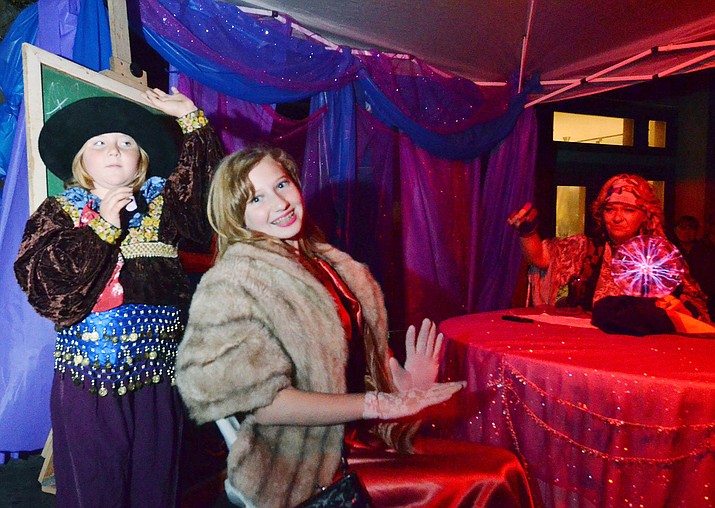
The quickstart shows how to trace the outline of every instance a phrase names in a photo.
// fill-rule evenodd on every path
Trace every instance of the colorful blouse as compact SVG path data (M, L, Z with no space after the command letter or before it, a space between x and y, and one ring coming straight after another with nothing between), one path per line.
M564 238L556 238L543 241L544 248L548 251L550 259L549 267L544 271L532 267L529 274L532 302L536 305L544 304L555 305L558 300L563 297L570 301L581 304L583 298L587 298L591 304L607 296L619 296L624 294L614 281L611 271L612 250L610 244L599 246L590 238L582 234ZM691 276L686 266L681 285L674 294L703 320L709 321L704 294ZM582 290L584 295L568 295L566 288L572 292Z

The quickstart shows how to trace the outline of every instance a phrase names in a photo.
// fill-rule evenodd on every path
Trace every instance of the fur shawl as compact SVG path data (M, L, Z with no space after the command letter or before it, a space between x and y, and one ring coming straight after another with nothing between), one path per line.
M201 423L236 414L245 417L228 458L228 479L238 490L260 507L294 506L312 493L316 484L330 484L338 466L343 436L343 425L316 427L258 425L252 415L253 410L270 404L278 391L290 385L301 390L344 394L347 344L333 299L323 285L298 262L276 248L265 244L235 243L202 278L192 301L186 333L178 351L176 376L178 387L192 418ZM365 339L369 371L380 390L394 390L388 373L387 322L382 292L367 268L344 253L328 245L322 245L319 251L341 277L361 303L365 321Z

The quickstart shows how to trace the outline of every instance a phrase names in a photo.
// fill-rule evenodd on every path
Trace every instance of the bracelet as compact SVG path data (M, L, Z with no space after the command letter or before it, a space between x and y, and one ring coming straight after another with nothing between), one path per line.
M176 119L183 133L187 134L199 129L208 125L208 119L206 118L203 110L197 108L197 110L182 116Z

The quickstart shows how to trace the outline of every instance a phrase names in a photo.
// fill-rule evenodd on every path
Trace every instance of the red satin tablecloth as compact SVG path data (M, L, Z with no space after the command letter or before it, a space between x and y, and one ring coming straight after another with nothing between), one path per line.
M532 508L531 494L525 473L517 458L507 450L470 443L418 437L415 443L415 454L407 455L367 448L350 448L349 463L364 483L376 508Z
M512 449L526 466L535 500L549 506L715 507L715 340L669 335L638 337L606 334L597 329L542 322L550 311L542 308L491 312L446 319L439 327L444 334L441 380L465 380L469 383L453 406L458 416L435 425L440 433L454 438ZM532 315L538 321L525 323L502 320L504 314Z

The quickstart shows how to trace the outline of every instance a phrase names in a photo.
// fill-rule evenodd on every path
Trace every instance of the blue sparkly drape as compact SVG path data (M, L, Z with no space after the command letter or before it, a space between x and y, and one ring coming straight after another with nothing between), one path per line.
M13 71L19 87L11 97L17 110L13 144L8 157L8 166L0 210L0 452L0 463L20 451L37 450L44 445L50 428L49 409L49 395L53 369L54 327L50 321L40 317L29 305L14 277L13 264L29 212L26 146L21 63L17 52L11 60L18 65ZM23 39L49 51L71 59L97 71L108 67L109 39L106 9L101 0L40 0L21 13L10 32L18 28L15 24L20 23L26 35ZM12 50L19 52L19 43ZM92 36L79 37L83 32Z
M226 3L203 0L184 2L176 0L146 0L138 3L143 33L154 49L181 72L209 87L229 96L252 102L265 104L297 101L311 97L318 93L354 86L357 103L367 108L381 121L408 134L415 143L439 158L464 160L476 158L491 149L511 131L524 105L530 86L522 93L510 98L505 96L493 101L498 103L499 116L483 121L483 111L494 107L483 108L485 100L481 90L475 84L460 78L443 78L413 60L401 62L401 75L384 66L392 64L387 57L354 56L348 48L330 49L310 40L292 37L291 26L272 18L255 18ZM422 116L417 116L399 106L411 99ZM421 67L419 76L410 68ZM405 91L417 94L410 98L405 96Z

